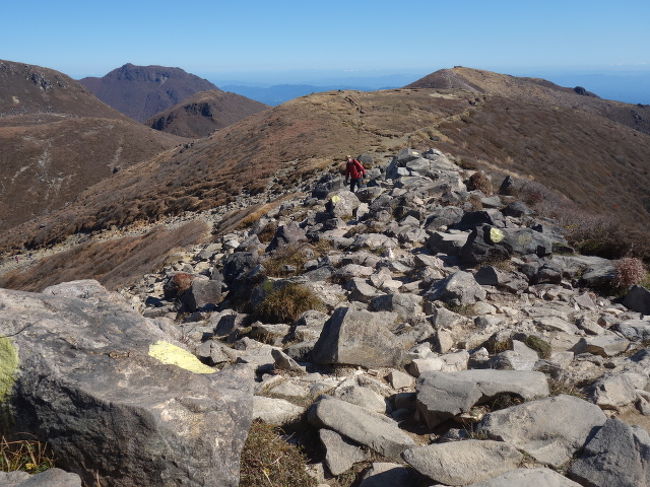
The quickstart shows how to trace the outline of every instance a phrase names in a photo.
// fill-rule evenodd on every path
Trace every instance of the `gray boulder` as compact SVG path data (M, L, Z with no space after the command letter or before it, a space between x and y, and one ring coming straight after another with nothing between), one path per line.
M478 426L477 431L486 434L492 439L504 441L529 454L539 462L556 468L570 460L574 453L581 448L596 429L604 424L607 418L598 406L573 396L561 395L530 402L493 412L485 416Z
M0 472L0 486L5 487L81 487L81 480L79 476L56 468L53 468L41 473L30 475L24 472Z
M183 306L184 310L191 312L199 310L210 311L216 309L216 305L220 303L223 299L222 292L223 283L219 280L194 279L189 289L181 295L180 300Z
M620 420L613 418L608 420L603 426L585 446L581 454L571 465L569 469L569 475L583 485L603 487L650 487L650 436L647 431L638 426L630 426Z
M299 227L297 223L293 222L290 222L278 227L272 240L266 250L268 252L288 247L307 240L305 231Z
M486 298L486 290L481 287L477 282L472 274L463 271L459 271L435 283L428 291L425 296L428 301L441 301L454 306L463 306L473 304Z
M198 487L206 485L237 486L239 477L239 457L251 422L253 380L252 371L246 366L227 368L220 372L203 364L172 341L155 324L141 316L109 303L89 304L83 300L0 289L0 335L17 335L2 340L1 347L10 361L3 361L4 388L1 392L12 411L13 429L46 439L61 460L61 466L80 475L85 483L93 484L95 470L107 487L158 486L165 483Z
M255 396L253 402L253 418L261 420L269 424L281 425L298 420L305 411L306 407L301 407L283 399Z
M392 293L374 297L369 304L369 310L374 311L388 311L397 313L398 317L405 321L412 321L423 314L422 307L422 297L416 294L396 293Z
M337 218L348 219L352 217L354 213L361 203L355 194L347 190L340 190L328 195L328 200L326 204L326 210L331 217Z
M491 478L495 476L516 468L523 458L522 454L515 448L506 443L488 440L466 440L453 442L435 444L407 449L402 454L403 459L420 473L435 481L448 485L465 485Z
M366 446L385 457L397 459L405 449L415 445L414 440L405 432L400 429L394 421L380 414L369 411L363 408L341 400L325 396L309 410L309 422L316 427L331 429L359 444Z
M366 460L367 456L361 448L344 439L337 432L327 429L321 429L319 432L319 437L326 451L325 459L325 463L328 469L333 476L337 476L349 470L356 463L361 462Z
M526 290L528 287L528 281L525 275L521 273L513 271L504 271L493 266L486 266L479 269L475 276L476 281L482 285L488 285L496 287L499 289L514 293L520 292Z
M360 365L366 367L398 367L402 361L402 352L400 343L387 327L387 313L375 313L349 307L336 308L331 318L326 322L312 353L313 361L318 364L337 364Z
M43 294L62 297L83 299L89 303L98 304L101 302L108 302L127 309L132 309L123 297L117 293L109 291L96 280L92 279L85 279L66 282L47 287L42 292Z
M400 464L392 463L382 463L378 462L373 464L364 474L358 487L412 487L419 484L420 479L417 475L415 471Z
M520 487L524 486L537 487L581 487L580 485L554 471L547 468L536 468L530 469L520 468L491 479L473 484L467 487Z
M449 255L459 255L462 249L468 240L469 232L466 232L453 230L448 232L434 231L426 242L426 246L429 251L433 253L445 253Z
M417 410L423 420L430 429L447 420L461 413L469 411L474 405L503 393L509 393L517 395L527 400L548 396L549 392L546 376L540 372L501 370L485 370L477 369L449 373L439 372L426 372L417 379Z
M629 291L622 302L627 308L641 313L644 315L650 315L650 291L643 286L635 285Z
M534 255L541 257L550 255L553 250L553 239L547 235L529 228L516 229L498 228L494 226L485 224L473 230L461 252L461 258L464 263L474 265L488 261L505 260L514 254L519 255Z
M616 325L616 329L629 340L638 341L645 341L650 340L650 321L642 320L628 320Z

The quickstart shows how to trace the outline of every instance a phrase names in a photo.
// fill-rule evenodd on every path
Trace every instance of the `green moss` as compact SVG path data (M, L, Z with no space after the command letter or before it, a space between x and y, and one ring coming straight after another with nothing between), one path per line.
M0 337L0 404L4 401L11 391L15 382L15 377L19 363L19 358L15 347L10 339L6 337Z

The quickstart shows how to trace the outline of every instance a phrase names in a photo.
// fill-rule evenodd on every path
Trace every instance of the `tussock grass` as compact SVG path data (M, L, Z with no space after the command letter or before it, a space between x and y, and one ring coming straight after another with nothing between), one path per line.
M306 472L306 458L301 449L289 443L283 439L278 428L255 420L252 425L241 456L241 470L240 487L316 487L316 480Z
M302 284L291 283L279 288L275 289L269 292L262 303L256 311L257 317L261 320L268 323L289 323L294 321L303 313L308 310L324 310L324 305L320 298L310 289Z

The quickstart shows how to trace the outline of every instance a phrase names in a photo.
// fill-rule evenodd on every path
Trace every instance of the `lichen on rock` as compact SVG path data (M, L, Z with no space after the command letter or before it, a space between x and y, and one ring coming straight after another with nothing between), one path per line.
M19 363L19 359L17 351L9 337L0 337L0 405L10 393L15 381L15 376Z

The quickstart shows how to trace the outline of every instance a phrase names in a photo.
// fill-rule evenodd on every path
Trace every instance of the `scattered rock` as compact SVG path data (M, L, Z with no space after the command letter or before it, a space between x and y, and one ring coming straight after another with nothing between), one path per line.
M493 439L506 442L534 457L538 462L554 467L558 467L569 461L575 452L579 450L596 430L605 423L606 417L598 406L572 396L562 395L530 402L493 412L485 416L478 426L477 431L486 434Z
M467 440L416 447L405 450L402 455L405 461L420 473L435 481L450 485L465 485L491 478L495 476L516 468L523 459L523 455L515 448L506 443L488 440Z
M540 372L497 370L469 370L455 373L429 372L419 378L417 384L417 410L429 429L463 412L467 412L476 404L502 393L508 393L517 395L528 401L549 395L548 385L544 374Z

